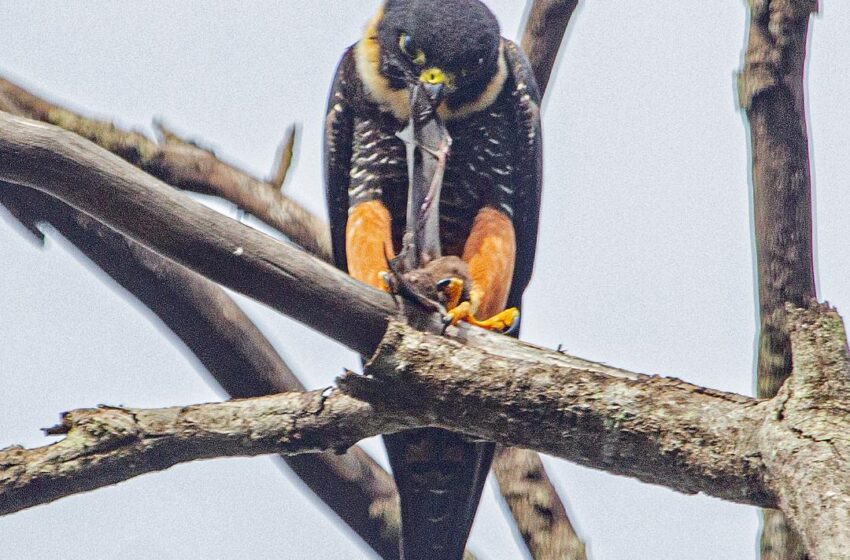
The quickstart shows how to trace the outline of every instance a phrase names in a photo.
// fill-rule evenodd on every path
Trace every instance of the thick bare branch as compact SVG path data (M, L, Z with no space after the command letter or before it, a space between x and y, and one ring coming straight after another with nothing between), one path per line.
M540 455L527 449L501 447L497 451L493 466L493 472L498 482L501 493L510 509L528 549L534 559L586 560L585 544L578 537L568 516L565 508L545 470Z
M350 375L341 380L343 390L370 400L372 405L336 391L295 393L238 401L155 410L107 409L74 411L66 415L62 426L50 433L67 433L68 437L52 446L29 450L14 448L0 452L0 511L7 512L101 486L186 461L221 456L311 452L345 448L364 437L432 424L510 445L524 445L589 466L659 484L687 493L704 492L729 500L764 505L774 503L773 495L762 484L761 462L751 434L758 429L769 403L696 387L677 380L635 374L542 349L506 337L464 328L457 332L459 340L425 333L392 321L386 337L367 369L372 378Z
M425 333L392 321L382 344L366 367L370 377L347 375L339 384L347 393L372 403L379 410L389 410L411 421L422 419L427 423L465 432L505 445L527 447L587 466L665 486L684 493L702 492L731 501L761 504L774 502L770 492L760 480L760 464L750 434L759 427L764 405L747 397L701 388L676 379L638 374L546 350L506 337L463 326L452 339Z
M455 339L422 332L394 321L367 369L368 377L350 374L341 380L342 390L369 403L336 391L287 394L240 401L157 410L100 409L71 412L54 432L68 436L52 446L29 450L14 447L0 452L0 511L13 511L45 500L100 486L190 460L220 456L310 452L346 446L365 436L434 424L506 445L523 445L582 464L689 493L702 492L728 500L762 506L781 505L802 534L815 560L845 559L850 538L850 477L846 459L850 454L850 366L844 330L835 311L817 305L794 316L795 376L774 400L762 401L694 386L675 379L641 375L538 348L512 339L468 328L452 329Z
M521 47L528 57L542 95L546 90L568 25L573 13L578 5L578 0L532 0L521 41Z
M850 359L848 355L846 332L837 313L827 307L813 304L811 308L794 312L789 322L794 364L794 372L770 403L771 410L760 433L764 461L782 510L801 534L809 557L817 560L850 558L850 431L845 424L850 415Z
M744 67L739 77L739 98L748 118L751 137L752 177L760 311L757 382L759 397L773 397L791 372L792 365L790 340L786 325L785 304L789 302L799 307L815 295L814 268L812 242L811 182L804 94L804 63L810 14L817 9L817 0L764 0L750 2L750 27ZM765 511L761 542L761 560L801 560L806 557L799 538L789 529L782 513Z
M276 241L264 234L213 211L81 137L53 126L0 113L0 180L32 187L56 197L161 254L179 262L210 279L264 303L341 342L362 355L371 355L382 337L389 317L398 313L398 307L390 296L368 287L298 249ZM422 317L435 329L439 329L439 317Z
M111 123L87 118L38 97L10 81L0 78L0 93L16 104L20 112L33 119L59 126L94 142L169 184L186 190L219 196L228 200L280 231L292 241L314 255L326 261L330 260L330 235L325 222L283 194L279 189L221 161L210 151L188 142L178 141L153 142L142 134L118 129Z
M47 195L13 185L0 186L0 202L26 215L25 222L48 221L98 266L154 312L187 346L231 397L243 398L304 389L262 333L221 288L174 262L166 259ZM398 500L393 479L378 464L359 448L354 447L343 455L328 453L282 457L287 464L320 499L385 559L397 558L399 517Z
M292 454L346 448L363 437L399 429L400 425L387 416L371 414L370 405L339 394L326 398L321 390L304 393L292 393L231 402L152 410L139 410L116 408L84 409L65 414L62 425L47 431L51 434L67 434L64 439L49 446L28 450L15 447L0 451L0 514L6 514L73 494L109 485L149 472L162 470L181 462L223 456L243 456L274 453Z

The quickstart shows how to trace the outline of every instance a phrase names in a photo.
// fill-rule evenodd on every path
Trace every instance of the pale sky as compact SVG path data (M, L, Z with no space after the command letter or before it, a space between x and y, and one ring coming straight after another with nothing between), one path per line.
M525 298L523 339L551 347L562 344L570 353L641 372L670 375L713 388L752 394L753 347L756 321L745 121L737 107L734 73L740 68L746 30L745 2L595 0L584 4L575 16L544 108L545 182L537 267ZM79 110L149 132L153 117L215 148L219 155L259 176L267 176L286 126L297 120L305 132L287 193L323 214L320 139L326 93L338 58L380 2L373 0L250 2L0 2L0 73ZM102 404L155 407L219 400L223 394L207 382L198 365L157 319L76 254L74 248L53 232L42 251L0 211L0 380L0 446L46 444L39 429L55 424L61 411ZM0 518L0 540L22 560L372 558L371 552L269 458L196 462ZM755 558L757 518L754 508L674 492L547 458L547 465L594 560ZM848 160L850 79L850 3L825 0L811 27L808 100L816 196L817 271L819 296L848 314L850 299ZM325 386L345 367L357 367L355 355L258 304L238 299L308 386ZM487 487L469 545L484 560L523 558L493 486ZM525 4L517 0L488 1L501 21L504 36L516 37ZM384 461L380 444L366 443Z

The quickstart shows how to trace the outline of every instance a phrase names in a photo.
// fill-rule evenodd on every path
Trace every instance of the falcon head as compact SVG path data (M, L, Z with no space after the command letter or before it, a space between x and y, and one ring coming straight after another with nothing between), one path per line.
M390 90L406 90L420 83L424 84L433 98L444 99L449 110L455 110L480 98L503 69L499 24L492 12L480 0L388 0L367 28L364 41L373 41L379 51L369 57ZM379 98L387 93L373 89Z

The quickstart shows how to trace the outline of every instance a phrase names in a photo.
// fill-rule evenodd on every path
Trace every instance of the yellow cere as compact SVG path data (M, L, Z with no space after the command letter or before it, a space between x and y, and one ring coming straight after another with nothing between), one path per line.
M450 86L453 81L453 76L449 73L444 72L439 68L428 68L421 73L419 78L421 82L432 84L443 84Z

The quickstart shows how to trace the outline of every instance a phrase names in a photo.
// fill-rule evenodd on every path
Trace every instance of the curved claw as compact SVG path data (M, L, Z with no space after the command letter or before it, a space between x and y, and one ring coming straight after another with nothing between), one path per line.
M506 331L504 331L504 334L511 336L517 335L520 327L521 320L521 314L517 308L517 312L512 323Z
M494 331L503 332L508 330L519 323L519 312L517 308L513 307L505 310L488 319L479 321L473 318L469 322L479 327Z
M470 302L466 301L453 308L448 310L444 320L444 326L443 333L449 325L453 326L462 320L476 326L487 330L512 334L519 326L519 320L520 314L517 308L509 308L485 320L479 320L472 314Z

